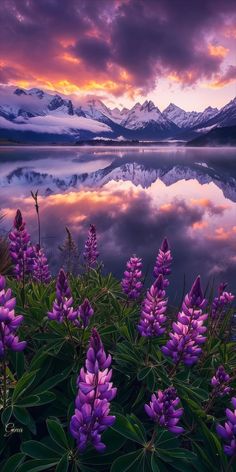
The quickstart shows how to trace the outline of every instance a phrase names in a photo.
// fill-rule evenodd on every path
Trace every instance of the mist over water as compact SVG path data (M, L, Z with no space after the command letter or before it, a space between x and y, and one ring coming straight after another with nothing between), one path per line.
M121 277L126 260L134 253L143 259L147 282L152 278L152 271L159 246L164 236L168 238L174 256L173 269L169 291L176 302L181 296L185 278L187 290L196 276L201 273L205 285L209 280L216 283L227 280L234 290L236 270L236 150L232 148L204 148L164 147L146 148L91 148L59 147L35 148L26 147L14 148L0 148L0 209L6 216L1 229L6 232L10 229L17 207L21 209L34 242L37 241L37 222L33 201L29 192L39 189L42 230L42 241L55 272L61 264L58 248L65 236L65 226L69 227L80 251L82 251L90 222L95 224L97 228L100 257L105 266L104 270Z

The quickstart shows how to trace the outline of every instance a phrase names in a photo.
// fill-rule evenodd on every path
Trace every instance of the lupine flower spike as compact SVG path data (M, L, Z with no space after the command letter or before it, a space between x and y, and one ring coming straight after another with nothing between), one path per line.
M77 313L77 317L74 322L74 324L78 327L85 329L89 324L90 318L93 316L94 312L94 311L88 299L86 297L83 302L79 307Z
M15 277L19 280L23 279L26 275L32 272L33 264L34 252L30 242L30 236L25 227L25 223L22 217L21 211L18 208L14 221L14 228L9 234L10 244L9 248L11 257L14 265L14 273Z
M121 284L123 291L127 296L130 299L137 299L140 295L143 286L142 277L142 260L136 256L132 256L128 261L126 265L126 269Z
M174 387L170 387L162 391L158 390L157 394L153 394L151 397L151 400L149 404L145 404L145 410L148 416L156 423L160 426L175 434L180 434L184 432L184 429L177 425L183 413L183 408L176 408L179 404L180 400Z
M77 316L77 311L74 310L73 305L73 299L66 275L63 269L61 269L58 276L56 286L56 298L53 303L53 307L52 311L48 313L49 320L55 320L60 323L67 320L74 321Z
M78 392L75 403L75 413L72 417L70 423L70 429L71 435L75 438L78 449L84 451L88 443L91 443L97 451L101 452L105 450L106 446L101 440L101 435L108 427L112 426L115 420L115 416L110 415L110 401L116 396L116 390L111 381L112 373L112 369L109 369L112 360L110 355L106 355L101 339L96 329L93 329L88 350L85 364L85 368L81 369L77 382Z
M154 269L153 274L154 277L158 277L161 273L163 275L164 281L164 287L168 287L169 283L168 279L166 278L171 272L171 268L170 268L172 260L173 260L169 246L169 244L167 238L164 238L164 239L158 253Z
M182 311L178 313L177 321L172 324L173 331L169 333L170 338L162 349L162 351L165 355L170 356L175 364L182 362L187 366L191 366L197 362L202 351L201 346L207 338L203 336L207 329L204 325L204 322L207 318L207 314L203 313L203 310L206 304L206 300L203 297L199 275L193 285L190 292L185 297L182 307Z
M23 315L15 315L15 311L16 299L12 296L12 292L10 288L6 289L6 282L4 277L0 275L0 358L5 356L7 350L9 349L15 351L22 351L26 345L26 341L20 341L16 333L23 320Z
M230 393L232 389L229 385L230 379L230 375L225 371L224 366L219 366L219 367L216 371L215 375L212 377L211 381L211 385L213 389L212 395L217 396L221 397Z
M221 425L217 425L216 429L217 433L225 442L224 451L226 455L231 456L235 456L236 454L236 426L235 428L236 422L236 399L234 396L231 400L231 402L233 406L233 411L228 408L226 409L226 413L227 421L226 421L224 426Z
M235 298L233 294L225 290L228 284L226 283L221 283L218 288L218 296L214 298L212 305L211 315L214 319L219 317L223 315L227 308L227 307L234 299Z
M96 264L97 259L99 255L99 253L97 250L97 241L96 230L95 226L91 224L90 227L89 231L88 238L85 244L84 257L85 260L88 267L90 268Z
M167 299L165 299L164 280L161 273L151 287L147 292L146 297L143 303L142 308L140 320L138 327L141 336L149 337L154 336L159 336L163 334L165 330L164 324L166 320L165 314L167 307Z
M51 277L48 266L48 262L43 249L37 244L35 247L35 254L33 268L33 278L36 282L48 284L50 282L51 278Z

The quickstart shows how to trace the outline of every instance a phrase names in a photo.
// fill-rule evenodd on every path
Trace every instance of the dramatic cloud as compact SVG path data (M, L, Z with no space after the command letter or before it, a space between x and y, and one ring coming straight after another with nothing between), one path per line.
M203 78L224 85L235 78L234 66L229 63L226 71L224 62L233 48L234 35L233 22L236 16L235 0L192 0L191 2L184 0L73 0L66 2L60 0L3 0L1 4L0 33L1 54L0 61L0 79L2 83L17 83L23 86L35 84L67 93L84 91L107 91L113 95L132 94L135 90L144 92L153 89L157 81L162 77L168 77L170 81L191 85Z

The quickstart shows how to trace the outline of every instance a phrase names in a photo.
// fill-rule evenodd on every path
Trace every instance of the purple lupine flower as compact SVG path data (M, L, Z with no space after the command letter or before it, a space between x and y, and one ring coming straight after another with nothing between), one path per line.
M184 432L183 428L177 425L183 413L183 408L175 408L180 404L180 400L174 387L169 387L163 391L158 390L157 394L152 394L150 403L145 405L144 407L147 414L152 420L160 426L175 434L180 434Z
M25 227L25 223L22 217L21 211L18 209L13 224L14 228L9 234L10 244L9 248L11 257L14 265L14 273L15 277L19 280L23 279L24 277L32 272L33 265L34 251L31 245L30 236Z
M126 265L126 269L121 284L123 291L126 294L128 298L133 299L137 299L140 295L143 286L142 277L142 259L139 258L134 255L134 256L129 259Z
M51 280L51 276L49 270L47 258L45 255L44 250L37 244L34 249L35 257L34 256L33 272L32 277L33 275L33 279L37 282L48 284Z
M22 351L26 345L26 341L20 341L16 333L16 332L23 320L23 315L15 315L15 311L16 299L12 296L12 292L10 288L6 289L6 282L4 277L0 275L0 357L3 357L8 349L15 351Z
M61 323L67 320L73 321L77 318L77 313L73 307L73 299L66 275L63 269L61 269L58 275L56 286L56 298L53 303L53 308L51 312L48 312L48 316L50 320L55 320Z
M165 314L167 307L167 299L165 299L164 280L161 273L151 287L147 292L146 297L142 305L142 308L140 320L138 327L141 336L149 337L154 336L159 336L163 334L165 330L164 324L166 320Z
M78 308L77 314L77 318L75 319L74 324L78 327L85 329L88 325L91 317L93 316L94 312L94 311L88 299L86 297L83 302Z
M226 421L224 426L220 425L217 425L216 429L217 433L226 443L224 447L224 451L226 455L231 456L236 455L236 426L235 428L236 422L236 398L232 396L231 401L231 402L233 406L233 411L228 408L226 410L227 421Z
M99 253L97 250L97 241L96 230L95 226L91 223L90 227L87 240L85 244L84 258L86 262L86 263L89 268L96 264L97 259L99 255Z
M203 297L200 280L200 276L198 276L193 285L190 292L185 297L182 307L182 311L178 313L177 322L172 323L173 331L169 333L170 338L167 342L166 346L162 347L162 352L166 355L171 357L175 364L178 364L182 361L185 365L190 366L197 362L202 351L201 346L207 338L203 336L207 328L203 325L208 315L202 312L206 304L206 300Z
M230 393L232 389L231 388L228 384L229 384L230 380L230 375L225 371L224 366L219 366L211 380L211 385L213 389L213 394L221 397Z
M80 451L84 450L89 442L93 445L98 452L104 451L106 447L101 440L101 433L113 424L115 420L115 416L110 415L110 401L115 397L117 390L113 385L111 381L112 373L112 369L108 370L112 360L110 355L106 356L101 339L96 329L93 329L87 354L85 368L81 369L77 382L78 392L75 403L75 413L72 417L70 423L70 429L71 435L75 438L77 446Z
M171 272L170 266L173 259L172 257L167 238L163 238L165 239L163 240L157 256L154 268L153 275L154 277L158 277L161 273L163 275L164 279L164 287L168 287L169 283L168 279L166 278Z
M223 315L227 307L234 299L235 298L233 294L229 292L225 291L226 288L228 284L226 283L221 283L218 288L218 296L214 298L212 305L212 307L211 314L212 318L218 318L219 316Z

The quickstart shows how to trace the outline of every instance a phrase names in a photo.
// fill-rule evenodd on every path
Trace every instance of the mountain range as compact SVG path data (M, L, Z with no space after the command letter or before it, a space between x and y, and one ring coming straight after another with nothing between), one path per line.
M0 100L0 142L38 143L74 143L84 140L90 140L96 138L124 140L180 140L187 141L203 135L216 128L236 126L236 97L220 109L208 107L202 112L188 112L172 103L162 112L152 101L146 100L143 104L137 103L130 109L109 108L100 100L88 97L76 103L58 94L49 93L37 88L28 89L17 88L11 92L11 96L2 94Z

